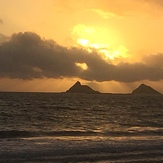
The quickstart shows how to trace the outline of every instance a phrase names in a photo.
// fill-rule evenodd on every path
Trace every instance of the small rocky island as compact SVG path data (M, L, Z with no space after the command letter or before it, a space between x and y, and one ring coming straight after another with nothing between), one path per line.
M139 87L134 90L133 90L132 94L153 94L158 95L162 93L160 93L151 87L144 84L141 84Z
M94 94L99 94L100 92L94 90L88 86L86 85L81 85L81 84L78 80L70 89L65 92L68 93L79 93Z

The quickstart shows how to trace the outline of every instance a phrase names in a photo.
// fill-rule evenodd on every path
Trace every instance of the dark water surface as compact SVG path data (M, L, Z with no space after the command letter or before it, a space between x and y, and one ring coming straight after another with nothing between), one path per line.
M4 92L0 94L0 162L83 162L163 162L163 96L161 95L146 96L132 95L119 95L99 94L95 95L81 94L49 93L10 93Z

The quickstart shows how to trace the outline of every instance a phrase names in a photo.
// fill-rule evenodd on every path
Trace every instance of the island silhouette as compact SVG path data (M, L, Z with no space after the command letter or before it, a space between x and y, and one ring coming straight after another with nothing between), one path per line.
M93 90L92 88L86 85L80 85L82 84L78 81L71 87L70 88L70 89L65 92L70 93L81 93L94 94L98 94L101 92Z
M94 94L98 94L101 92L92 89L92 88L86 85L82 85L78 80L74 85L67 90L66 93L79 93ZM134 90L133 90L131 94L136 95L136 94L149 95L147 94L154 95L158 95L162 94L151 87L144 84L142 84L140 85Z
M151 87L144 84L141 84L139 87L132 91L132 94L157 94L155 95L160 94L162 94Z

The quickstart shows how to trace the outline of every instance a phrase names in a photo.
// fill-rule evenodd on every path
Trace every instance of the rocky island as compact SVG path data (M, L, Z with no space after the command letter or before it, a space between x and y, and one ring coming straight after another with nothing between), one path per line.
M93 90L92 88L86 85L82 85L78 80L74 85L67 90L66 93L78 93L93 94L98 94L101 92ZM151 87L147 85L143 84L139 85L135 90L133 90L131 94L133 95L137 94L136 95L138 94L143 95L158 95L162 94Z
M139 87L132 91L132 94L155 94L157 95L162 94L160 93L151 87L144 84L141 84Z
M65 92L68 93L79 93L94 94L99 94L100 92L94 90L88 86L86 85L81 85L81 84L78 80L70 89Z

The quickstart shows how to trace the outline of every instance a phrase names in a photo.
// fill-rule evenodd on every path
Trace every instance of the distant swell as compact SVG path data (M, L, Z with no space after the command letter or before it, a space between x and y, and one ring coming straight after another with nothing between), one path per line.
M104 132L85 131L53 131L49 132L35 131L24 131L12 130L10 131L0 131L0 138L15 138L28 137L32 137L49 136L112 136L116 137L125 136L151 136L163 136L163 131L148 131L134 132L130 132L114 131L108 132L102 133Z
M27 137L36 136L36 133L32 132L24 131L19 131L13 130L11 131L0 131L0 138L8 138L23 137Z
M46 136L90 136L97 135L98 133L90 131L86 132L82 131L56 131L52 132L54 131L50 132L39 132L23 131L11 130L13 131L0 131L0 138L9 138L24 137L31 137Z

